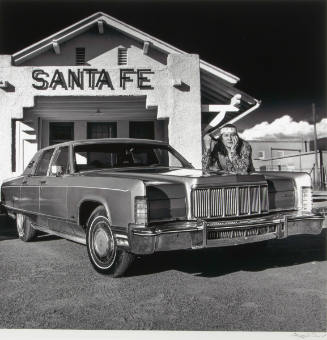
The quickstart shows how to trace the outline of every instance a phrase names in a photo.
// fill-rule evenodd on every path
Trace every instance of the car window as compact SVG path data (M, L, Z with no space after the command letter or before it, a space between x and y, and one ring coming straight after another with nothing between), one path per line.
M54 160L52 163L52 165L61 166L62 168L62 172L63 174L67 174L69 171L69 156L68 158L69 152L69 148L68 146L64 146L66 147L59 148Z
M26 167L23 173L24 176L28 176L33 174L35 167L40 156L40 152L37 152L30 161Z
M54 149L47 149L49 150L45 150L41 156L39 161L37 167L36 171L34 175L37 176L46 176L50 161L54 151Z
M164 166L185 167L189 166L186 164L166 146L154 145L149 144L117 143L106 143L104 144L91 144L79 145L74 148L75 170L80 171L104 168L128 167L147 166Z

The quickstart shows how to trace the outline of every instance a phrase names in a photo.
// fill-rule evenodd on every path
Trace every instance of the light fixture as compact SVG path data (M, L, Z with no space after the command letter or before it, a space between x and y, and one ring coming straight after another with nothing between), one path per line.
M99 109L101 108L97 108L95 114L98 115L103 115L103 112Z

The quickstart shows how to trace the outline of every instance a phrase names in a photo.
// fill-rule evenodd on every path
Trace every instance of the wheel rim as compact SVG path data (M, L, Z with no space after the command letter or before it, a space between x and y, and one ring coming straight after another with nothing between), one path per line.
M103 216L97 216L93 221L90 227L88 236L89 242L89 246L90 254L95 265L101 269L106 269L110 268L113 264L115 260L116 256L116 245L110 226L109 222L107 218Z
M24 236L24 215L22 214L17 214L16 219L17 228L18 234L21 238L22 237Z

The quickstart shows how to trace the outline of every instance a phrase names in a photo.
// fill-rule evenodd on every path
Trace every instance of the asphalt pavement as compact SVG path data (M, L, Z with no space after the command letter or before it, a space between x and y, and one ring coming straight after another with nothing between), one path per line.
M18 239L14 225L6 220L4 216L0 216L0 302L0 328L12 328L130 330L188 330L322 332L326 331L327 294L326 289L326 232L316 236L298 236L287 239L270 242L266 248L260 251L247 247L232 247L216 249L162 253L138 258L126 277L115 279L96 273L88 260L86 246L51 236L39 236L35 242L25 243Z

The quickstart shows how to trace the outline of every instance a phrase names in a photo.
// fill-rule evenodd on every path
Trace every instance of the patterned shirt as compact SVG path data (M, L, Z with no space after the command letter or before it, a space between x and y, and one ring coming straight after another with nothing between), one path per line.
M252 150L250 144L243 140L239 153L235 151L231 152L226 155L218 151L215 146L212 151L210 149L204 152L202 157L202 161L203 171L206 172L223 170L229 173L246 174L254 171L252 160Z

